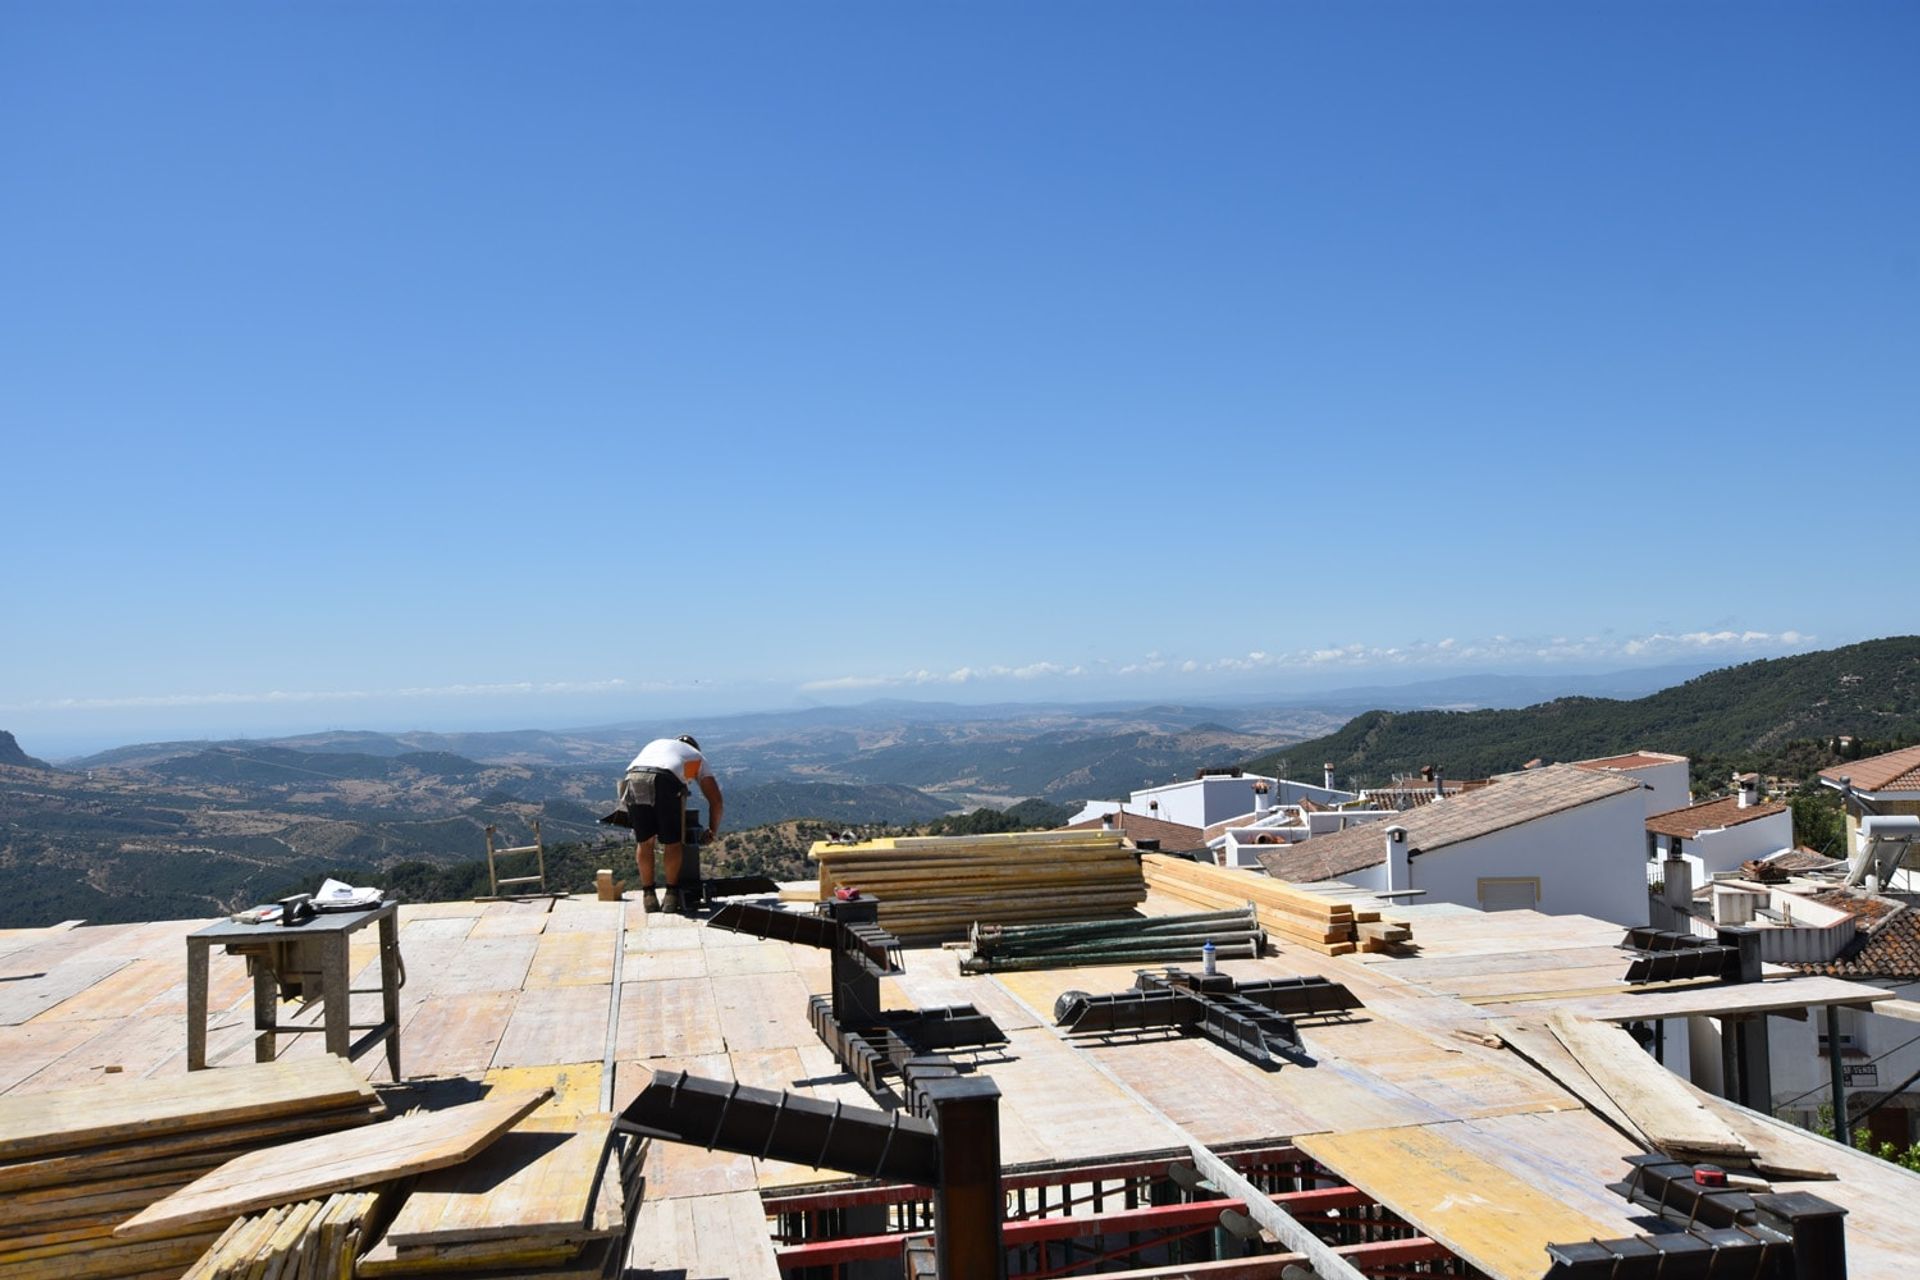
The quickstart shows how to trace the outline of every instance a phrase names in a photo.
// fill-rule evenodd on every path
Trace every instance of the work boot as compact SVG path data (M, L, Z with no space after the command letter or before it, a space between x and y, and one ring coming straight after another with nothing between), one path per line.
M677 888L671 886L665 890L660 907L666 912L673 914L684 914L681 896Z
M641 889L640 900L644 914L654 914L662 908L653 888L649 886Z

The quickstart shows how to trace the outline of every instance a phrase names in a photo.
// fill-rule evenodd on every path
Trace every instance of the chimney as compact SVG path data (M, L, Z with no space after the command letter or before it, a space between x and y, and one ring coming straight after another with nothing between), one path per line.
M1115 830L1115 815L1111 811L1102 815L1101 822L1102 830L1108 832Z
M1716 885L1713 890L1713 914L1716 925L1725 927L1751 924L1754 912L1754 895L1737 888Z
M1256 815L1265 814L1271 808L1270 789L1268 783L1264 780L1258 780L1253 784L1254 802L1254 811Z
M1668 907L1683 917L1691 913L1692 901L1692 865L1676 850L1669 853L1663 864L1664 900ZM1683 925L1674 924L1675 930L1684 931Z
M1391 892L1403 887L1396 882L1396 858L1404 855L1407 832L1405 828L1396 824L1386 827L1386 850L1385 867L1386 891Z
M1325 762L1323 766L1324 788L1331 791L1335 789L1335 780L1334 765L1330 762Z
M1432 776L1435 797L1439 798L1445 796L1444 785L1444 772L1438 765L1432 767Z
M1736 774L1734 780L1738 798L1737 807L1743 810L1757 804L1757 776L1749 774Z

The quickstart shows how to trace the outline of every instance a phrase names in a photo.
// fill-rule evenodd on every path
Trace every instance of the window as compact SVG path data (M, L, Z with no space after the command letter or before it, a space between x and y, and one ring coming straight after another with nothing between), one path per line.
M1538 904L1542 892L1539 878L1482 877L1477 882L1478 897L1483 909L1487 911L1534 909Z

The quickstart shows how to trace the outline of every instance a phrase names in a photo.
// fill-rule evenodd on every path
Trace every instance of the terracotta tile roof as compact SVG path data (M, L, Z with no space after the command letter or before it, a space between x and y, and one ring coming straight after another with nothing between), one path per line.
M1842 776L1850 778L1855 789L1864 792L1899 791L1920 791L1920 745L1884 754L1838 765L1820 771L1820 778L1837 783Z
M1805 973L1858 978L1920 978L1920 912L1896 900L1869 893L1841 888L1810 895L1808 900L1854 914L1859 935L1834 961L1823 963L1801 963L1791 966Z
M1203 834L1204 839L1210 841L1224 835L1231 829L1242 829L1255 825L1256 821L1268 815L1251 811L1213 824L1205 828ZM1269 826L1288 826L1297 828L1301 825L1296 821L1290 821L1265 824Z
M1787 812L1789 806L1779 803L1759 803L1740 809L1737 796L1728 796L1653 815L1645 821L1648 833L1693 839L1703 831L1722 829Z
M1117 828L1131 840L1158 839L1162 850L1170 852L1195 850L1206 847L1206 839L1201 829L1122 811L1112 815ZM1066 830L1098 830L1102 828L1102 819L1096 818L1070 825Z
M1822 870L1842 865L1840 861L1804 847L1800 847L1776 855L1766 860L1769 865L1791 872L1800 872Z
M1371 807L1401 811L1424 806L1437 798L1434 785L1429 782L1413 782L1408 784L1366 789L1362 796ZM1442 780L1446 796L1453 796L1491 786L1491 779L1460 780Z
M1596 770L1628 770L1684 762L1686 757L1666 753L1638 751L1615 756L1574 762L1578 767Z
M1607 798L1640 790L1640 783L1629 777L1562 764L1507 776L1491 785L1411 810L1395 817L1321 836L1259 857L1271 875L1300 882L1336 878L1385 861L1385 830L1390 824L1406 829L1409 852L1425 853Z

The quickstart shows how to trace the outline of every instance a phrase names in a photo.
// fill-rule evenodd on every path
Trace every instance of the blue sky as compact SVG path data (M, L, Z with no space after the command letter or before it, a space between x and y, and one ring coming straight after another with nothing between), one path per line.
M1890 512L1920 467L1920 165L1920 10L1904 4L354 4L257 6L19 3L0 8L0 403L8 551L0 567L0 727L56 739L329 724L566 723L854 697L1160 697L1558 664L1582 669L1787 652L1920 628L1920 605Z

